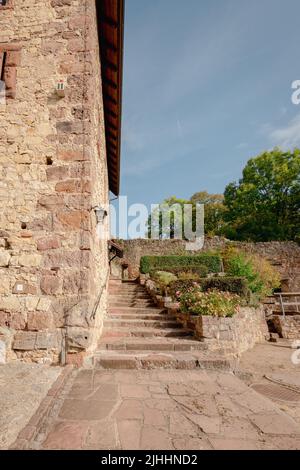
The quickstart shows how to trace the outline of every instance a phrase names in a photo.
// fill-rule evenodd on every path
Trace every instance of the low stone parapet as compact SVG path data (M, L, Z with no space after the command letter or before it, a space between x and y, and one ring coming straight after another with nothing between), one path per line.
M272 324L279 336L285 339L300 339L300 314L296 315L286 315L285 317L282 315L273 315L272 320Z

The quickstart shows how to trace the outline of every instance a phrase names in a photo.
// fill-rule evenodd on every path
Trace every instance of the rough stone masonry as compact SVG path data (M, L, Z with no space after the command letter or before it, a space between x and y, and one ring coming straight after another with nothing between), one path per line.
M108 204L108 181L99 47L95 0L9 0L4 8L0 6L0 51L1 79L6 83L6 103L0 106L0 332L2 362L19 358L29 361L58 363L65 354L68 362L93 349L99 336L106 307L106 289L108 272L107 241L98 238L94 206ZM56 91L57 83L62 80L65 84L65 96L59 96Z

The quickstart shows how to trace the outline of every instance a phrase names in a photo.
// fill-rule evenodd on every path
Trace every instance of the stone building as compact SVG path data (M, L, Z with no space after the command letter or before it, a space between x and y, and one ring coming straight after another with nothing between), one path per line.
M0 62L1 84L6 84L0 102L0 342L2 358L57 363L74 362L93 350L101 333L103 315L106 310L106 297L109 268L107 243L109 219L106 213L109 200L109 190L117 196L119 189L119 176L123 37L123 0L0 0Z

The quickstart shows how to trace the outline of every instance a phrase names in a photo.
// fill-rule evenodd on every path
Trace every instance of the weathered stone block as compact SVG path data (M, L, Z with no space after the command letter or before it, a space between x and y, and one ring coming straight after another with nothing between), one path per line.
M0 273L1 282L0 283L0 294L9 294L10 292L10 279L7 277L5 277L5 273Z
M15 335L14 340L12 345L13 349L26 351L27 350L31 350L35 349L36 339L37 334L32 332L22 331L20 331Z
M66 316L66 325L72 327L88 327L92 322L90 318L90 316L89 305L87 301L81 301L69 310Z
M88 155L82 151L76 151L68 150L70 151L64 150L62 150L58 152L58 158L65 161L82 161L87 159L88 157Z
M47 350L52 349L61 350L62 334L60 330L57 330L53 332L38 332L36 338L35 350L36 349L43 349Z
M21 303L18 297L14 296L8 296L0 298L0 309L3 310L12 311L16 311L21 309Z
M56 124L56 128L58 133L75 134L81 134L83 131L83 125L81 122L65 121L61 121L63 122L59 122Z
M9 262L11 257L10 253L7 251L0 250L0 267L7 267L9 266Z
M54 327L53 319L52 314L48 312L36 311L35 312L31 312L28 314L28 318L27 327L29 331L40 331L48 329L53 329Z
M41 197L38 201L38 205L50 210L57 210L57 209L65 204L64 196L62 195L46 195Z
M89 288L89 275L88 271L82 269L80 272L72 272L69 274L63 276L63 292L66 294L75 294L79 292L79 291L83 293L87 293Z
M90 251L86 250L81 250L76 250L61 252L49 252L44 260L44 265L52 269L57 268L65 268L70 267L78 269L79 266L82 269L90 266L91 260L91 255Z
M32 311L36 310L39 301L39 297L35 296L28 296L25 301L26 308L28 311Z
M69 173L69 169L67 165L63 166L52 166L46 169L47 178L49 181L62 180L68 177Z
M90 215L88 211L85 211L76 210L72 211L64 211L58 212L57 217L57 218L63 225L71 230L74 229L78 229L83 228L81 229L89 230L90 226Z
M82 184L81 180L77 179L71 179L69 180L63 181L56 184L55 189L57 192L76 193L80 193L82 190Z
M37 310L40 311L48 312L49 308L50 309L52 302L50 298L42 297L39 300L37 307Z
M37 240L37 248L39 251L43 251L52 249L56 249L60 247L60 240L58 236L52 236L43 238Z
M69 170L70 178L77 178L81 179L84 177L90 177L91 175L91 163L89 162L82 162L78 163L73 163L70 167L70 172Z
M50 214L48 216L34 219L27 224L27 228L34 231L51 231L53 227L52 226L52 218Z
M20 266L29 267L36 267L40 265L41 264L42 256L38 254L21 254L18 258L18 262Z
M91 345L92 341L92 334L91 330L87 328L75 327L68 327L67 330L67 342L68 348L81 349L86 349Z
M40 287L43 293L50 295L56 294L60 290L61 284L61 280L56 276L52 276L48 275L50 276L45 276L41 278Z
M23 312L10 312L0 311L0 326L2 327L6 327L11 328L15 330L21 330L25 328L26 326L26 314Z

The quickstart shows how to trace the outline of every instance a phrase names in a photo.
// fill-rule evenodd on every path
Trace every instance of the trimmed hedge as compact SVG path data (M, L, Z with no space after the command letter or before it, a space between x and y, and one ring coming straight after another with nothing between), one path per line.
M197 281L193 280L177 280L170 283L169 289L171 296L175 298L176 291L184 292L190 288L198 285L203 291L207 291L210 289L216 289L220 291L224 291L236 294L243 298L250 299L250 292L246 278L236 277L213 277L211 278L202 278Z
M174 274L174 275L178 275L182 273L191 273L196 274L200 277L198 278L203 278L207 276L208 272L208 268L206 266L202 265L195 266L191 265L192 266L184 267L173 267L169 268L169 267L164 269L164 272L168 272ZM153 277L158 270L155 269L150 271L150 276Z
M203 290L206 291L210 289L216 289L221 291L225 291L236 294L240 296L245 298L249 298L250 292L248 285L248 283L246 279L242 277L225 277L221 277L205 278L200 280L199 282Z
M188 255L178 256L180 255L156 256L145 256L141 257L140 264L140 269L141 273L145 274L151 271L156 270L166 271L169 269L176 268L176 269L181 267L188 271L190 266L196 267L197 266L206 266L209 272L217 273L221 271L221 258L219 254L202 253L204 254L186 256Z

